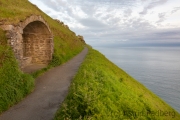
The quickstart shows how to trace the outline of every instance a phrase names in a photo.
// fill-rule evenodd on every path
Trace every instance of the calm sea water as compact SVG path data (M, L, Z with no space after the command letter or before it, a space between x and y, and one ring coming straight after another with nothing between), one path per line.
M98 50L102 53L110 60L129 74L137 80L143 84L166 102L180 113L180 47L125 47L117 48L97 47L93 47Z

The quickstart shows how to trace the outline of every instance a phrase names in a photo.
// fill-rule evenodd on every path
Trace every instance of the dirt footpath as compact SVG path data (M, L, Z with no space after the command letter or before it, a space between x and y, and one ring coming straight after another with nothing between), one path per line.
M54 68L50 70L43 75L37 78L36 81L36 85L35 90L22 101L16 105L11 108L7 111L0 115L0 120L49 120L53 119L55 113L66 96L68 92L68 88L80 65L83 61L88 51L88 48L85 48L82 52L66 63L60 66Z

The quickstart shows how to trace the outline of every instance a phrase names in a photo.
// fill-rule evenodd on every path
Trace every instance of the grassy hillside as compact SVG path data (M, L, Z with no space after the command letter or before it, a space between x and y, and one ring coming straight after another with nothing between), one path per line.
M82 50L84 44L76 37L75 33L70 30L69 29L64 27L59 23L51 18L40 10L37 7L26 0L0 0L0 25L3 24L14 24L14 25L26 19L26 17L33 15L31 14L37 15L41 15L49 25L52 32L54 36L54 50L53 59L49 65L44 71L51 67L53 67L61 64L65 62L71 58ZM7 42L4 31L0 29L0 113L7 109L11 106L19 101L30 92L33 90L34 82L34 80L32 76L21 72L18 67L18 64L13 54L12 50L7 44ZM34 74L35 78L39 73L43 72L41 71Z
M58 110L54 119L57 120L69 120L82 119L87 120L85 119L92 120L124 120L122 119L130 120L134 119L145 120L172 120L170 119L176 120L180 120L180 115L173 109L158 97L151 92L141 84L111 62L103 55L97 51L90 48L89 52L79 70L72 83L71 84L68 96L67 96L60 109Z

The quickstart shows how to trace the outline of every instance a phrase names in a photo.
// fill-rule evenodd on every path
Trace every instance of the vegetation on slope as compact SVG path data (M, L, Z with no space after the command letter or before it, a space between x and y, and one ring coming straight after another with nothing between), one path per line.
M24 74L19 70L17 61L16 61L12 51L11 47L7 45L6 37L5 37L4 33L5 32L0 29L0 113L8 108L12 105L20 100L32 90L34 86L34 81L32 77L30 75Z
M141 84L111 62L103 55L97 51L90 48L89 52L79 70L77 74L71 84L68 95L65 100L60 107L62 107L56 112L55 120L69 120L82 119L95 120L93 119L101 120L105 120L138 119L168 120L174 119L179 120L180 119L180 115L173 109L158 97L151 92Z
M22 73L18 68L18 64L13 54L12 50L7 44L7 42L4 31L0 29L0 113L7 109L11 106L19 101L26 95L31 91L33 90L34 82L34 81L33 77L36 77L41 73L49 68L59 65L65 62L81 51L83 48L83 44L78 38L75 34L75 33L70 30L51 18L40 10L37 7L26 0L0 0L0 25L3 24L13 24L15 25L21 21L25 20L27 16L36 15L41 15L46 21L49 25L52 32L54 36L54 50L53 59L47 68L43 69L43 71L36 72L33 76Z

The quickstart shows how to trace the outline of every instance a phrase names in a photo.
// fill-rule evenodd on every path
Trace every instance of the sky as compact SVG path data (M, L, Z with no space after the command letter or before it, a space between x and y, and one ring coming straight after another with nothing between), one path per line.
M78 35L82 35L87 43L93 46L112 46L135 45L161 45L159 44L168 45L180 45L180 0L28 0L32 3L39 7L43 11L54 19L57 19L65 23L73 31Z

